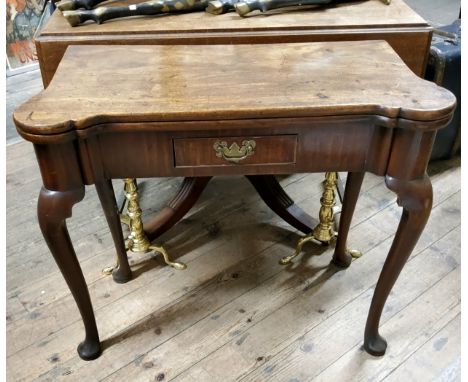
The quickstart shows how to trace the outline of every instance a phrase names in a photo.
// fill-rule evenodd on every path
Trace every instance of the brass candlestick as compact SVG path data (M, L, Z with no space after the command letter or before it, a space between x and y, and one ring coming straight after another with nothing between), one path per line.
M127 178L124 181L124 192L128 203L127 208L127 214L121 216L121 222L129 227L130 233L125 243L126 245L126 249L132 252L137 252L142 253L151 252L160 253L163 257L166 264L178 270L183 270L187 268L186 264L179 262L173 262L166 251L162 246L152 245L148 239L143 229L143 225L141 217L142 213L139 203L139 198L138 191L135 179ZM118 266L118 259L115 267L108 267L101 271L105 274L111 274L114 268Z

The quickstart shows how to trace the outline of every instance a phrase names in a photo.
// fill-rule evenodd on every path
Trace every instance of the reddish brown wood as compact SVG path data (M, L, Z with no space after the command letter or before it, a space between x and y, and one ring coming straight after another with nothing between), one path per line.
M93 23L74 28L70 26L60 12L56 11L35 40L44 86L48 86L68 45L111 45L115 44L140 45L174 45L187 44L191 45L234 44L271 44L301 42L316 42L382 40L389 42L393 48L415 73L422 76L427 58L433 29L402 0L392 0L392 4L388 6L379 1L354 2L340 5L318 12L311 10L279 13L274 15L265 15L243 18L231 13L214 17L203 12L154 18L150 17L138 17L97 25ZM139 2L139 0L113 2L113 6Z
M154 177L155 162L153 153L158 152L157 166L160 176L185 176L192 177L222 175L249 175L331 171L340 168L344 171L361 171L365 166L371 171L381 175L385 174L392 138L392 130L375 124L381 122L372 116L329 117L260 119L256 120L202 121L179 123L141 123L100 125L79 132L82 150L79 151L83 174L86 184L91 184L105 175L113 179L126 178L130 170L138 178ZM298 134L296 163L245 165L241 163L231 166L174 167L173 139L186 137L217 136L221 137L238 135L240 130L244 136L255 136L273 134ZM46 139L51 140L66 139L65 134L46 137L36 135L32 136L21 131L20 134L27 139ZM339 146L341 156L336 158L330 156ZM394 120L388 123L390 127L396 125ZM187 131L180 130L182 126L187 126ZM351 145L349 136L354 137ZM378 149L370 145L378 144ZM115 155L116 151L122 155Z
M198 199L208 183L211 177L204 177L192 178L185 178L177 195L157 214L144 223L144 229L150 240L154 240L175 225L192 207ZM294 203L278 182L275 176L271 175L259 175L255 176L247 176L248 180L250 181L266 204L276 213L295 228L305 233L310 233L317 222Z
M443 103L446 94L444 89L428 81L421 81L404 63L385 41L366 41L304 44L282 44L274 50L268 45L235 45L227 47L222 51L216 46L135 46L72 46L48 90L35 98L36 111L29 116L20 106L15 113L15 117L23 132L40 135L55 134L76 131L80 132L101 124L113 123L251 120L260 116L265 119L331 116L370 115L406 121L415 129L434 129L423 122L439 120L450 114L450 104ZM347 81L336 82L336 71L347 71ZM73 90L67 85L69 81L81 81L83 85ZM366 61L372 54L379 63L379 67ZM115 63L104 60L104 55L119 57ZM87 108L76 108L78 101L87 101ZM89 62L99 65L90 76ZM207 66L204 57L212 57L213 63ZM324 55L328 60L326 64L319 66ZM228 87L231 98L225 96ZM152 73L158 67L158 76ZM277 93L278 88L283 89L283 93ZM361 56L354 56L358 49ZM133 109L132 115L125 111ZM274 77L270 69L275 68ZM417 125L410 121L421 121ZM140 71L136 76L135 67ZM88 79L82 82L83 75ZM131 47L132 55L127 53ZM281 57L287 51L287 57ZM141 62L143 56L147 61Z
M333 258L334 264L346 268L351 264L352 258L350 254L348 253L346 245L348 234L351 222L365 173L363 172L349 172L347 180L342 208L340 216L339 230Z
M189 211L196 202L205 188L211 178L212 177L187 177L184 180L176 196L155 216L148 221L144 223L144 229L148 237L151 241L155 239L171 228L173 226Z
M270 208L284 220L295 228L306 234L310 233L317 222L309 215L299 208L284 190L274 176L269 176L251 175L246 177L255 188L260 196L269 208Z
M101 350L97 328L88 289L67 230L65 219L71 217L71 212L73 205L83 199L85 193L83 184L81 187L72 189L65 191L55 191L42 188L38 199L38 217L40 228L50 250L63 276L67 283L79 309L85 328L85 339L77 348L78 353L83 360L91 360L99 357Z
M338 5L323 12L308 11L277 14L271 17L236 18L231 14L214 17L203 13L172 16L160 18L156 22L151 18L141 17L118 21L103 25L86 24L78 28L71 28L58 10L54 13L45 27L35 40L44 85L48 86L67 47L74 44L98 45L127 44L131 45L152 44L157 45L204 44L270 44L298 42L380 40L386 40L413 71L419 75L423 75L431 39L432 29L427 23L401 0L393 0L390 6L374 1ZM268 184L272 179L257 183L256 189L281 216L287 216L288 221L297 229L310 231L314 224L310 221L309 216L296 205L287 206L283 203L284 193L280 188L274 187L277 195L267 188L262 188L261 184ZM198 191L182 188L175 198L182 210L164 209L146 225L150 238L155 238L176 223L175 217L182 218L184 214L198 198ZM141 0L131 0L113 3L114 6L135 3ZM318 160L321 154L317 154L317 158L309 158L309 160ZM180 195L187 199L180 202ZM287 208L280 212L283 205ZM309 143L318 142L310 139ZM387 156L384 149L382 156Z
M191 209L198 199L208 183L211 177L202 177L194 178L188 177L184 179L177 195L157 214L144 223L144 229L150 240L154 240L172 227ZM256 176L247 176L248 180L253 184L260 196L269 207L276 213L295 228L305 233L310 233L317 222L309 215L296 205L293 200L289 197L273 175L260 175Z
M124 283L128 281L132 278L132 273L129 265L123 236L118 207L115 198L112 183L110 179L105 179L95 183L95 186L112 235L117 254L118 262L118 267L114 269L112 275L115 282Z
M394 239L376 286L369 312L364 337L364 347L368 353L377 356L381 356L385 353L387 346L386 340L380 335L378 330L380 318L387 298L401 271L417 242L427 222L432 206L432 186L428 176L425 174L415 180L398 179L386 176L386 186L398 195L398 203L404 210Z
M169 176L195 176L204 178L187 186L187 190L201 191L211 176L336 171L351 171L343 213L340 239L334 259L346 264L343 249L364 171L386 176L387 186L396 192L403 211L401 222L378 283L370 310L365 335L365 349L372 354L382 355L387 345L378 332L380 316L387 297L426 223L431 207L432 191L426 169L436 130L445 126L453 113L456 99L450 92L418 78L404 66L393 51L383 41L302 46L282 44L264 61L265 48L260 46L221 46L209 48L211 60L224 64L208 68L200 63L200 50L192 47L182 48L184 60L158 67L159 76L154 75L154 66L147 63L158 59L157 48L102 47L99 55L96 50L70 49L49 88L20 107L13 115L20 134L34 143L45 187L39 196L38 215L44 236L77 302L85 324L86 340L78 349L81 358L91 359L100 355L99 341L88 292L65 225L65 219L71 215L71 206L83 198L85 184L96 184L115 237L122 235L117 228L115 203L109 183L110 178ZM215 139L226 137L281 137L287 135L297 137L294 163L254 163L220 166L215 163L202 166L176 167L174 142L180 139ZM210 94L203 98L202 87L209 75L223 90L223 97L214 104ZM189 87L164 86L165 80L183 73ZM240 86L228 86L225 67L236 68ZM327 83L326 92L310 94L310 82L321 83L325 78ZM140 78L128 76L129 69L139 67ZM280 148L278 154L264 156L269 159L284 155L284 149ZM277 191L283 198L282 207L287 209L290 200ZM259 72L263 77L264 88L258 91ZM352 91L357 85L367 90L363 93ZM335 74L346 70L349 75L341 77ZM121 240L115 246L121 251ZM379 80L382 72L388 77ZM176 204L185 199L183 194Z

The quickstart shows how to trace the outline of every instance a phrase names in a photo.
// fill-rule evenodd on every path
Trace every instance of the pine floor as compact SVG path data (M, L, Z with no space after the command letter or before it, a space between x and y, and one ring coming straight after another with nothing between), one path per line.
M269 210L244 178L217 178L211 182L200 200L186 218L161 238L172 256L187 263L188 270L178 271L164 265L159 257L149 254L130 254L135 278L127 284L119 285L100 273L101 268L113 264L114 253L110 235L94 189L89 187L84 201L76 205L68 226L89 287L104 348L102 356L97 361L87 362L78 359L75 346L83 339L83 327L72 298L41 236L35 215L37 197L41 183L31 144L20 142L7 147L7 380L12 381L257 381L460 381L460 164L458 159L437 163L429 168L434 188L434 207L427 227L388 300L382 319L381 332L390 342L384 358L369 357L361 348L365 320L375 284L396 228L400 213L393 194L386 189L381 178L367 174L350 234L349 246L365 253L343 272L329 264L333 249L309 244L292 265L284 267L277 263L280 258L291 253L300 235ZM281 178L281 183L300 206L314 215L318 213L322 174L300 174ZM141 186L145 215L156 211L176 189L181 180L163 178L142 181ZM116 190L120 190L120 182L115 182Z

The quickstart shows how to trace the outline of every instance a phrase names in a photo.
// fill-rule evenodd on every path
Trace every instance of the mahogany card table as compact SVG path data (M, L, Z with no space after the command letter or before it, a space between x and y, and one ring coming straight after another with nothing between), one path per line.
M48 86L68 46L74 45L186 45L245 44L272 44L302 42L317 42L379 40L386 40L414 73L423 77L431 41L432 27L402 0L392 0L390 5L386 5L380 0L338 2L324 7L309 6L298 9L292 8L265 14L255 13L243 18L234 12L218 15L201 12L143 17L134 17L112 20L100 25L90 22L72 28L59 10L55 11L35 41L44 87ZM308 234L312 232L315 239L325 243L329 242L334 234L333 219L327 214L319 214L320 224L316 227L316 220L300 208L284 191L274 175L247 176L265 203L284 220L300 231ZM160 211L144 221L144 232L150 240L157 238L179 221L192 207L208 184L210 177L186 177L175 195L171 197ZM112 1L112 6L134 4L142 0ZM332 190L335 183L327 175L327 182ZM333 195L328 204L333 205ZM327 192L325 188L323 195L324 201Z
M403 209L402 217L376 287L369 311L364 337L364 347L372 355L384 355L387 344L378 331L380 317L386 300L403 266L414 247L427 221L432 206L432 186L426 170L436 130L447 125L453 114L455 98L450 92L416 76L385 41L364 41L265 45L144 46L69 46L48 88L15 110L14 119L20 135L33 143L43 180L38 203L38 219L44 237L77 303L84 323L86 336L77 349L81 358L88 360L98 357L101 351L99 336L87 287L64 221L71 215L73 205L83 199L86 185L96 186L114 241L120 265L117 271L124 278L131 275L111 179L148 177L289 174L306 172L347 171L348 175L338 237L332 261L338 266L347 267L351 261L346 245L348 232L364 174L370 172L385 178L386 186L397 194L399 204Z

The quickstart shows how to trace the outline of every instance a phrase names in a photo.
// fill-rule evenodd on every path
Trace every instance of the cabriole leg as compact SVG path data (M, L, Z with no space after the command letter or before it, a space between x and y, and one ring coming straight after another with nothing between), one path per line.
M432 206L432 186L429 178L426 174L423 178L410 181L396 179L389 176L386 177L386 184L388 188L396 193L398 197L397 202L404 210L394 239L376 286L368 315L364 338L364 347L367 352L378 357L385 353L387 344L384 338L380 336L378 329L381 316L386 300L404 265L415 246L427 222Z
M128 281L132 278L132 273L128 261L120 220L118 208L115 198L111 180L104 180L95 184L96 189L113 239L117 255L116 258L117 265L112 268L112 275L114 280L118 283L124 283Z
M349 266L352 260L352 256L351 251L347 249L346 244L350 226L364 177L365 172L350 172L348 174L345 191L340 220L338 236L332 261L336 265L345 268Z
M83 199L84 195L84 185L78 188L66 191L52 191L42 187L38 201L38 219L42 233L53 256L59 268L69 287L78 307L84 323L85 329L85 340L79 344L77 351L80 357L85 360L91 360L99 357L101 350L98 333L92 306L87 286L84 278L67 230L65 219L71 217L73 205Z

